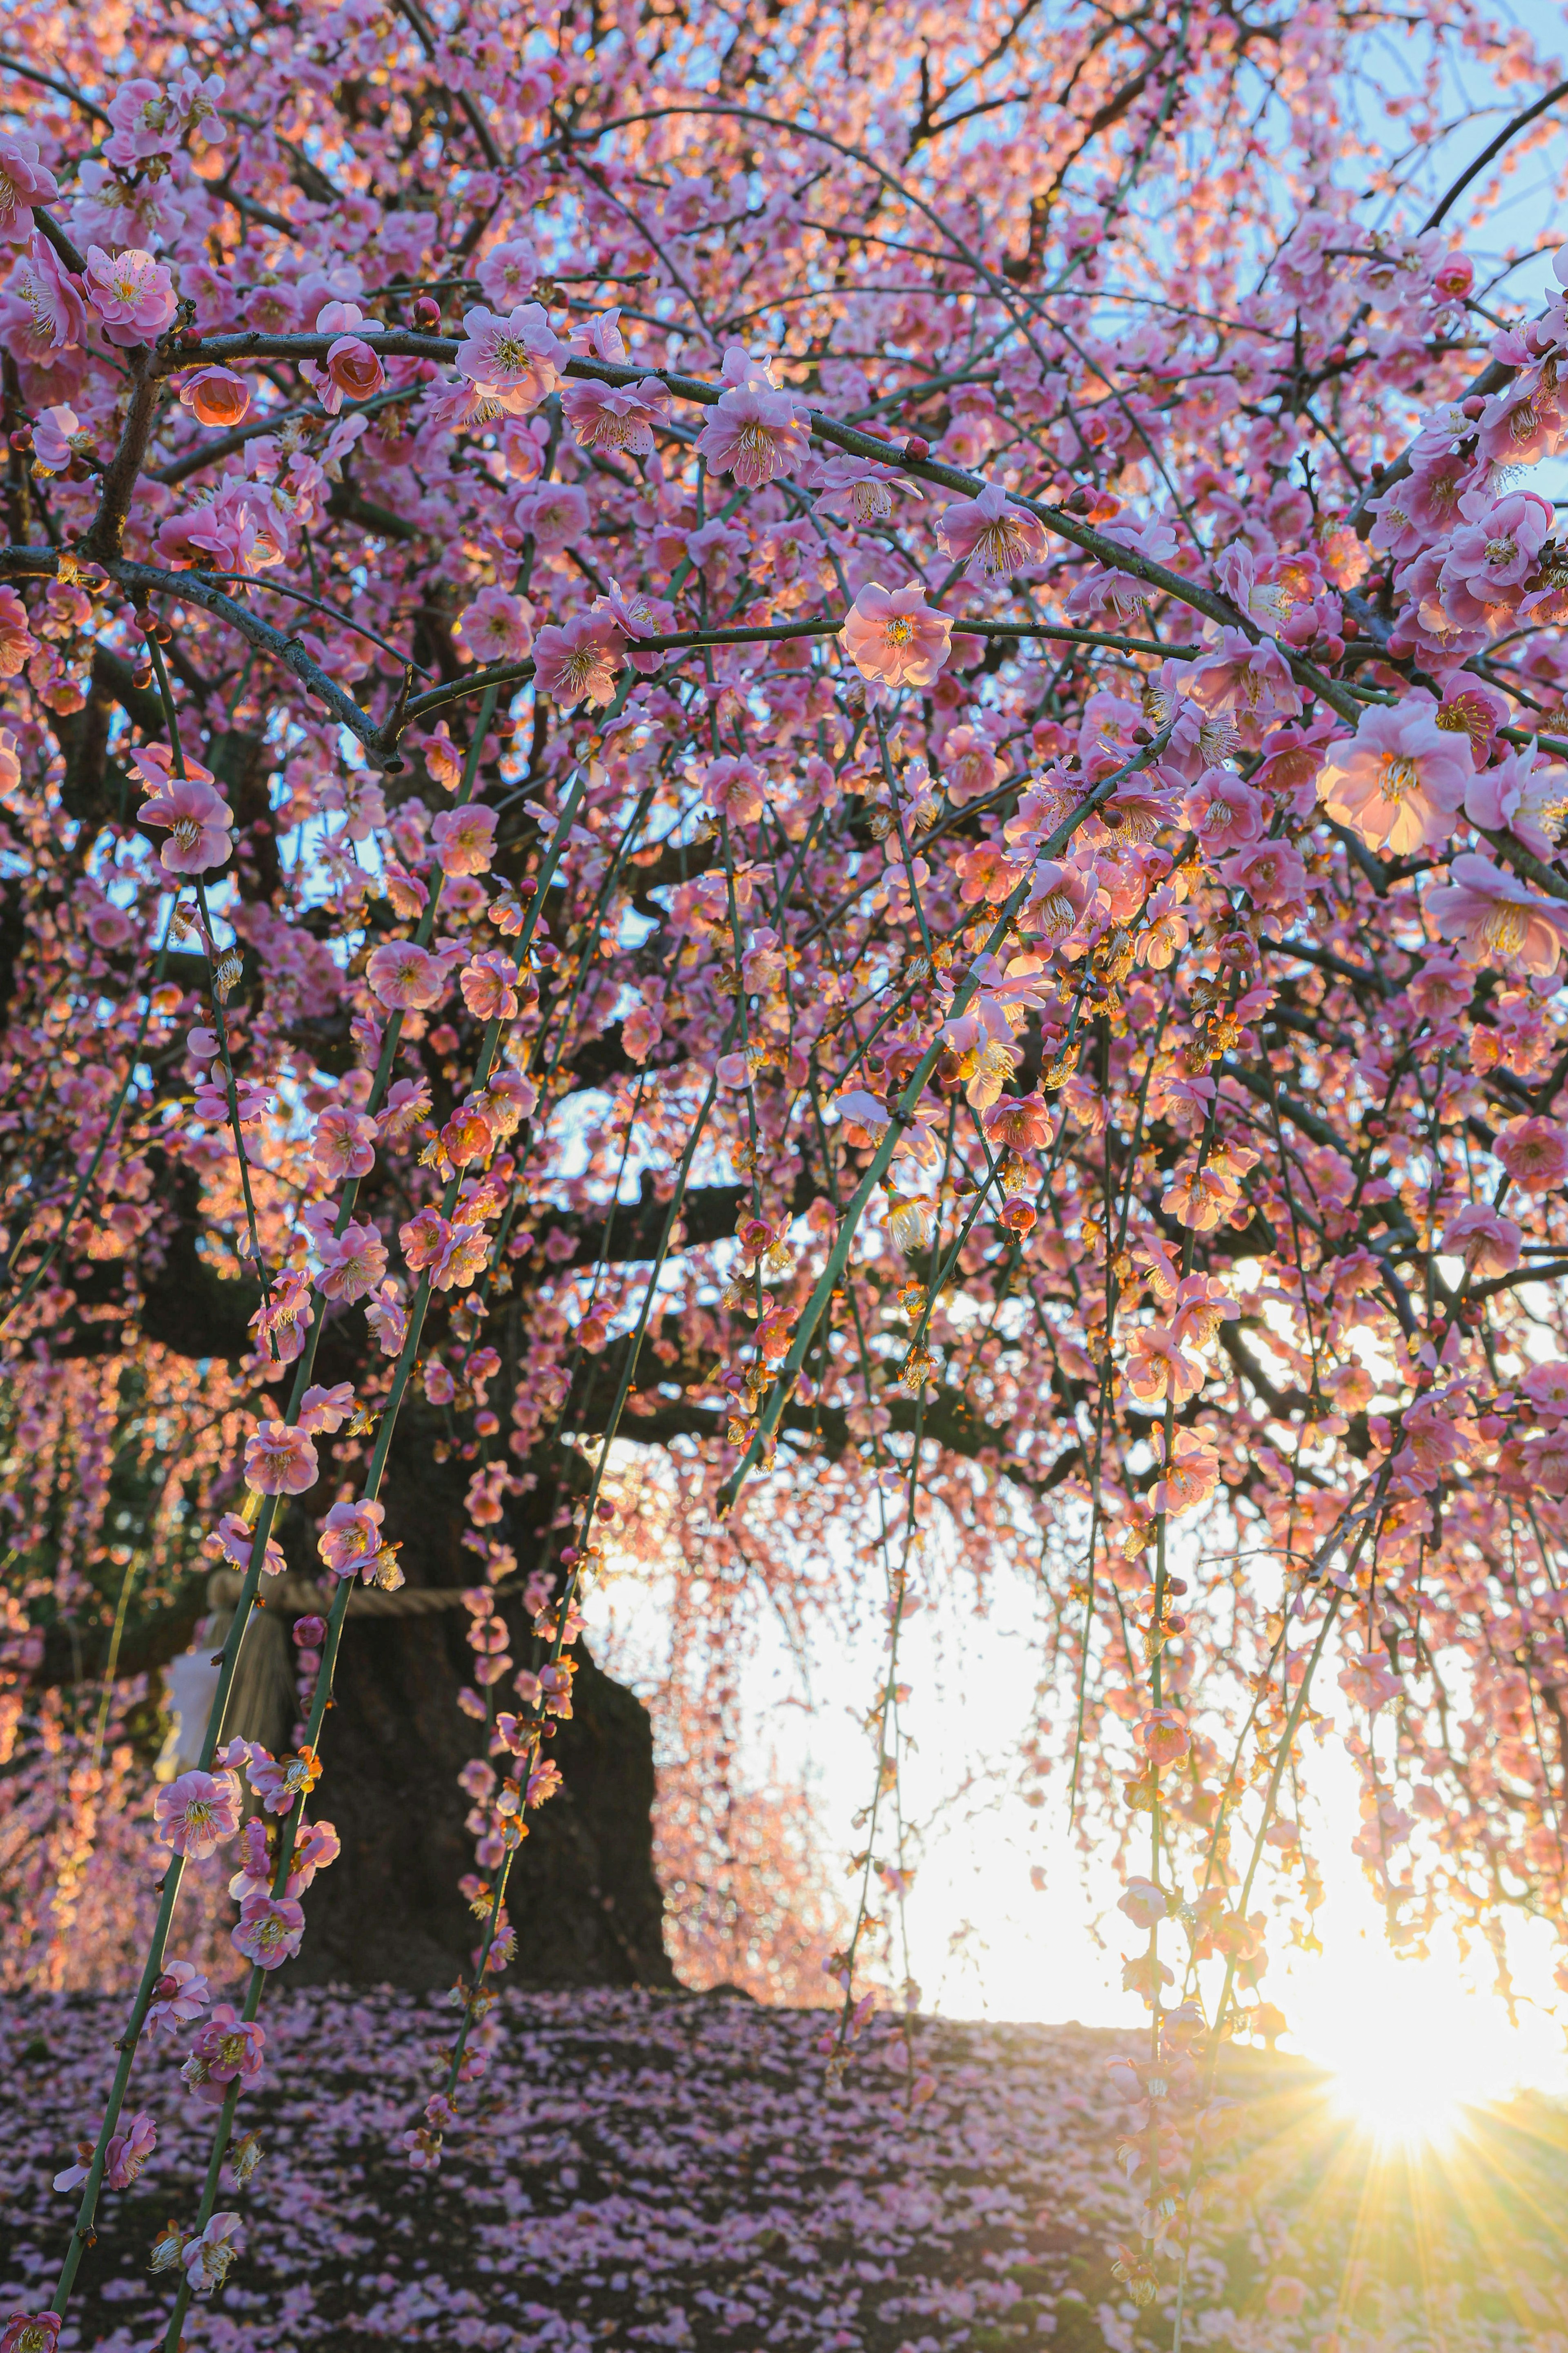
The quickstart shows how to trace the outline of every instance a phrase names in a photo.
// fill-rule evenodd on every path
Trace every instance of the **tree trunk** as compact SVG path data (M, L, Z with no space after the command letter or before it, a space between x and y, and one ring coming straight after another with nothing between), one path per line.
M448 1984L469 1965L482 1933L458 1884L473 1867L473 1841L464 1825L470 1803L455 1778L465 1762L486 1752L485 1728L459 1712L456 1694L472 1669L458 1610L417 1619L372 1618L348 1628L322 1742L321 1813L334 1822L343 1852L308 1893L306 1940L289 1973L294 1982L387 1982L421 1990ZM651 1725L641 1702L594 1665L579 1644L573 1719L561 1725L550 1751L565 1777L563 1791L528 1817L530 1831L509 1878L508 1907L519 1945L508 1981L532 1987L674 1985L662 1938L662 1897L653 1873L650 1811L654 1794Z
M488 1755L487 1728L461 1711L457 1696L476 1665L465 1638L469 1616L460 1605L410 1616L373 1614L379 1596L351 1606L321 1741L323 1777L313 1813L334 1823L342 1852L306 1894L307 1935L289 1973L295 1982L386 1982L418 1990L445 1986L470 1967L483 1931L458 1883L475 1869L473 1836L465 1826L471 1802L456 1778L467 1762ZM592 1985L672 1987L676 1981L662 1942L662 1896L653 1870L651 1811L655 1790L650 1717L634 1694L600 1671L579 1642L572 1719L559 1723L548 1748L564 1777L561 1792L527 1816L529 1832L508 1879L508 1908L519 1945L507 1981L537 1988ZM482 1578L475 1556L462 1546L467 1466L435 1464L420 1430L388 1481L386 1535L397 1541L408 1590L458 1590ZM516 1600L502 1605L512 1656L526 1665L540 1649ZM495 1535L511 1543L524 1564L541 1556L542 1537L514 1509ZM321 1565L289 1544L291 1588L301 1572L319 1581ZM527 1501L547 1526L555 1496L541 1487ZM496 1688L494 1706L517 1705L504 1683Z

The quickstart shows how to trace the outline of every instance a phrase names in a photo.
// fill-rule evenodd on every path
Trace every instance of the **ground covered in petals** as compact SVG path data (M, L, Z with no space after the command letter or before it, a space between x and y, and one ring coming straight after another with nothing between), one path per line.
M1116 2147L1131 2118L1105 2064L1135 2038L1080 2030L917 2022L915 2052L936 2089L907 2122L902 2040L874 2041L837 2084L820 2049L821 2014L764 2010L738 1996L507 1995L489 2069L435 2176L411 2174L396 2145L429 2091L452 2015L432 2000L322 1991L288 1994L269 2010L267 2077L239 2118L264 2144L260 2172L219 2201L244 2212L243 2256L224 2290L186 2322L189 2348L268 2353L320 2345L478 2347L498 2352L799 2347L816 2353L1004 2353L1047 2338L1064 2353L1171 2346L1175 2270L1141 2314L1111 2271L1113 2243L1137 2235ZM1236 2052L1221 2073L1237 2126L1205 2199L1182 2314L1183 2342L1247 2353L1568 2352L1562 2217L1568 2210L1568 2116L1541 2100L1472 2117L1447 2147L1381 2150L1334 2116L1321 2079L1296 2063ZM0 2264L0 2311L47 2304L69 2211L49 2186L100 2102L124 2004L91 1996L15 2000L0 2025L9 2190ZM176 2051L139 2062L134 2102L158 2118L158 2148L134 2189L109 2199L62 2345L129 2353L161 2343L169 2298L144 2268L156 2232L191 2208L212 2116L183 2094Z

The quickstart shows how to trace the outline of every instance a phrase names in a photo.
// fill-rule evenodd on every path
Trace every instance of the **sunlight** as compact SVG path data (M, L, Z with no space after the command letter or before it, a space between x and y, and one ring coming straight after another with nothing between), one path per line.
M1510 2022L1500 1999L1468 1984L1454 1953L1439 1943L1426 1960L1395 1960L1375 1935L1350 1935L1331 1961L1325 1955L1296 1972L1294 2046L1331 2073L1331 2105L1381 2141L1444 2146L1462 2134L1466 2107L1509 2098L1521 2081L1547 2082L1561 2069L1560 2038L1549 2019L1526 2003L1517 2022Z
M1449 2144L1457 2136L1466 2101L1487 2094L1459 2087L1443 2047L1409 2024L1383 2020L1368 2026L1364 2041L1357 2034L1357 2050L1336 2068L1331 2095L1333 2105L1378 2139L1410 2144ZM1499 2094L1506 2087L1499 2082L1492 2089Z

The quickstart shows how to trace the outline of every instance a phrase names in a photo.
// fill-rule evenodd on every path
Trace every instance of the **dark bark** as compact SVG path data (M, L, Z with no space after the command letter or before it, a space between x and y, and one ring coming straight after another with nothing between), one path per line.
M472 1837L464 1825L471 1802L456 1782L463 1765L488 1753L486 1730L457 1704L475 1664L464 1637L468 1614L459 1607L422 1618L352 1620L346 1630L322 1739L321 1815L334 1823L343 1852L306 1898L308 1933L294 1971L296 1981L389 1982L419 1989L448 1985L469 1963L482 1933L458 1886L474 1866ZM662 1898L653 1870L651 1820L655 1787L650 1717L634 1694L600 1671L579 1642L573 1718L558 1725L548 1747L565 1778L563 1792L528 1815L529 1832L509 1879L509 1910L519 1943L508 1981L532 1986L675 1984L662 1940ZM463 1587L476 1579L474 1558L461 1547L464 1470L430 1464L426 1432L413 1439L388 1491L388 1525L410 1586ZM512 1656L528 1663L531 1641L515 1603L506 1610ZM515 1525L503 1530L526 1563L539 1537ZM516 1704L501 1684L497 1705Z

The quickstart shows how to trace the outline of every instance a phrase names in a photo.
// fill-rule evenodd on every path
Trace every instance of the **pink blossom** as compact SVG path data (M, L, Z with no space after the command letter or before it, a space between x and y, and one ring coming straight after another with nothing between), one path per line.
M159 1841L182 1855L198 1862L236 1833L239 1826L241 1794L237 1777L228 1770L215 1774L193 1769L161 1788L155 1796L153 1810Z
M630 456L646 457L655 449L655 427L668 418L669 395L656 377L646 377L634 385L615 387L592 381L576 381L567 387L561 406L581 448L622 450Z
M1318 793L1331 818L1352 828L1369 846L1403 855L1422 847L1437 847L1450 837L1474 769L1465 739L1436 724L1436 707L1431 697L1415 692L1395 708L1376 707L1363 714L1353 740L1332 745L1318 777Z
M276 1969L297 1953L305 1929L302 1907L292 1898L275 1899L255 1893L244 1899L238 1922L230 1934L236 1950L265 1970Z
M1568 1363L1562 1359L1553 1359L1530 1366L1519 1386L1542 1416L1552 1420L1568 1414Z
M102 321L109 342L123 348L153 343L170 325L175 311L175 295L170 273L149 251L132 247L112 257L97 245L90 245L84 280L88 301Z
M244 419L250 406L250 390L244 379L224 366L213 365L201 368L182 381L179 395L181 405L191 411L200 425L231 429Z
M1296 846L1279 839L1265 839L1248 845L1225 860L1220 871L1227 887L1243 890L1259 906L1272 910L1302 905L1307 887L1306 868Z
M1436 726L1467 739L1476 768L1483 768L1495 747L1498 730L1510 723L1510 706L1500 693L1476 680L1460 675L1447 681L1436 717Z
M382 1546L384 1506L377 1501L363 1500L354 1503L343 1502L334 1504L327 1514L317 1547L321 1559L340 1577L351 1577L363 1571L366 1583L370 1581L370 1569Z
M497 818L495 810L470 802L458 808L439 812L432 821L431 833L441 870L449 876L477 874L487 871L492 861Z
M1516 493L1492 504L1485 492L1467 493L1459 504L1468 520L1452 535L1442 567L1438 593L1447 615L1462 626L1472 623L1489 625L1489 616L1515 607L1552 527L1553 511L1550 502L1531 492Z
M124 2189L138 2179L157 2141L156 2128L152 2116L141 2111L108 2140L101 2186L113 2190ZM53 2188L63 2192L79 2187L89 2177L91 2144L83 2142L79 2162L54 2176Z
M247 1485L263 1493L302 1493L314 1485L320 1472L316 1452L304 1431L278 1420L268 1419L247 1439L245 1451L245 1474Z
M252 2021L247 2023L231 2001L218 2003L193 2044L181 2073L198 2098L217 2108L230 2082L254 2085L261 2073L261 2055L266 2045L266 2030Z
M1218 1482L1218 1457L1213 1446L1196 1431L1177 1428L1169 1465L1152 1489L1151 1499L1156 1511L1166 1511L1173 1518L1196 1509L1208 1501ZM1152 1440L1158 1457L1163 1461L1163 1430L1156 1424Z
M325 1183L331 1185L367 1175L374 1164L375 1120L364 1113L342 1106L330 1106L320 1114L311 1145L311 1159Z
M941 754L942 775L950 799L960 807L992 792L1002 776L1002 767L986 735L979 729L965 725L953 728L943 739Z
M234 2241L240 2225L240 2216L233 2211L214 2214L201 2233L186 2243L180 2257L194 2294L205 2295L222 2284L237 2252Z
M58 2335L63 2323L59 2314L51 2309L38 2314L14 2313L9 2318L0 2337L0 2353L56 2353Z
M15 677L21 672L35 650L35 642L29 631L26 608L18 593L8 585L0 585L0 678Z
M1503 971L1546 976L1555 970L1568 925L1568 913L1479 855L1462 852L1450 862L1450 883L1429 891L1426 905L1442 937L1457 942L1461 961L1469 965L1492 965Z
M756 488L797 467L808 455L808 442L794 402L787 394L770 388L763 378L724 391L699 435L695 446L713 473L731 475L738 487Z
M1046 553L1046 533L1042 524L1025 510L1010 502L1002 488L990 483L973 500L960 500L945 509L937 524L938 543L953 562L967 561L965 576L971 579L996 578L1039 563Z
M395 1284L388 1280L383 1282L365 1308L366 1321L384 1356L395 1356L400 1353L406 1335L406 1314Z
M1556 1190L1568 1176L1568 1132L1557 1122L1543 1115L1516 1117L1502 1127L1492 1148L1511 1179L1528 1192L1537 1194Z
M89 438L81 433L76 413L69 406L62 404L45 409L34 426L34 452L37 461L48 473L64 471L71 464L78 442L86 442Z
M186 777L173 776L143 802L139 815L144 823L169 830L170 838L162 849L161 862L165 871L175 873L201 873L226 862L232 850L231 811L205 772L188 762Z
M1264 803L1261 795L1232 771L1210 767L1203 772L1183 804L1183 818L1196 832L1207 850L1217 851L1247 847L1260 839L1265 828Z
M110 162L123 165L136 164L156 155L172 155L179 144L182 127L178 107L156 81L137 77L120 86L107 109L113 132L102 151Z
M240 1834L238 1848L240 1869L229 1879L227 1892L237 1902L242 1902L248 1894L269 1891L271 1874L269 1863L267 1826L259 1816L252 1816L245 1824Z
M1461 1258L1468 1272L1475 1278L1489 1279L1513 1271L1520 1264L1522 1229L1489 1205L1467 1205L1443 1232L1441 1247L1445 1252Z
M160 521L153 547L159 561L173 569L208 568L252 574L284 561L291 546L288 527L268 485L226 477L212 501Z
M308 364L301 369L313 383L323 407L328 415L338 416L345 398L357 402L370 399L384 385L385 375L382 362L371 345L359 336L346 335L337 337L329 347L323 366L314 368Z
M437 1260L447 1243L451 1229L447 1222L434 1207L426 1207L399 1228L399 1240L405 1261L411 1271L417 1271Z
M542 482L521 491L513 503L513 519L517 529L533 539L542 554L552 556L587 538L592 520L584 492L574 483Z
M1300 702L1287 660L1271 638L1254 644L1242 630L1227 628L1222 629L1220 649L1196 662L1187 681L1187 692L1207 712L1235 712L1244 719L1261 721L1273 717L1293 717L1300 712Z
M467 1290L484 1268L489 1257L489 1237L482 1226L461 1223L451 1228L431 1264L431 1281L436 1289L444 1291L455 1288Z
M293 1362L303 1351L305 1334L314 1319L309 1302L310 1286L306 1276L290 1268L274 1280L269 1302L264 1301L250 1319L258 1348L264 1350L272 1363Z
M366 1296L384 1280L388 1262L386 1248L374 1224L350 1222L340 1236L328 1237L321 1245L321 1269L317 1286L328 1300L350 1304Z
M516 988L518 975L516 965L500 951L490 951L475 958L461 973L459 985L465 1004L475 1018L486 1021L513 1018L519 1008Z
M199 2016L211 1999L207 1979L187 1961L177 1959L168 1962L154 1985L144 2021L144 2031L154 2035L163 2031L174 2031L179 2026Z
M389 1008L425 1008L437 1004L446 992L446 975L440 964L428 951L408 942L393 942L374 949L367 963L366 978L379 1002Z
M537 690L566 708L584 700L595 705L608 704L615 695L626 645L620 632L605 616L592 613L576 615L563 625L542 628L535 639L535 683Z
M309 1888L318 1873L329 1867L341 1855L342 1846L333 1824L324 1820L312 1823L301 1824L294 1844L286 1890L287 1895L297 1896Z
M1202 1360L1184 1352L1172 1332L1160 1325L1138 1327L1132 1335L1126 1373L1127 1388L1142 1404L1163 1403L1168 1398L1180 1406L1202 1388L1206 1375Z
M515 237L495 245L484 256L478 266L477 278L487 302L512 306L527 301L538 278L538 258L535 247L528 237Z
M485 588L459 616L454 631L474 659L483 664L503 661L519 663L526 659L532 648L531 608L527 600L494 587Z
M568 353L549 327L545 312L540 304L527 301L503 316L481 307L468 311L464 317L464 337L456 354L456 365L462 375L489 393L510 415L525 415L559 387Z
M1557 832L1568 809L1568 770L1542 761L1532 744L1525 753L1507 749L1498 763L1476 775L1468 786L1464 804L1466 816L1479 829L1510 832L1543 860L1555 855Z
M5 290L5 301L20 306L29 321L34 342L50 352L79 345L86 335L87 308L77 282L59 261L46 239L36 231L28 240L26 253L18 259ZM35 449L37 445L37 428L35 423Z
M858 590L840 631L841 643L862 677L896 688L907 685L923 689L932 684L951 657L951 624L947 617L928 607L923 586L908 586L890 592L875 581Z
M844 454L837 454L824 460L809 460L796 471L803 485L832 498L847 493L850 513L857 523L867 524L887 521L893 514L895 491L919 499L921 492L891 466Z
M51 204L59 194L54 174L38 162L40 150L37 141L25 133L0 133L0 241L16 244L26 243L35 233L32 206Z
M329 1387L314 1386L307 1388L300 1404L298 1427L309 1434L335 1433L355 1410L355 1394L352 1382L343 1381Z

